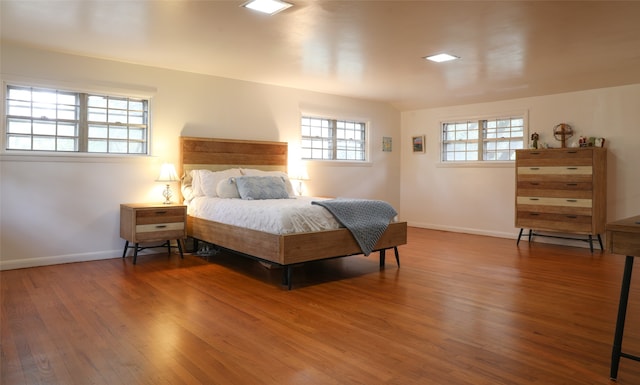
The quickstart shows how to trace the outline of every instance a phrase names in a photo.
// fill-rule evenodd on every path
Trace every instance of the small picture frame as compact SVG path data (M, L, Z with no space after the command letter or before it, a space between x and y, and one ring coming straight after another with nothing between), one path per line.
M384 152L391 152L392 150L392 138L390 137L383 137L382 150Z
M412 139L412 152L415 153L424 153L425 151L425 137L424 135L420 135L418 136L413 136Z

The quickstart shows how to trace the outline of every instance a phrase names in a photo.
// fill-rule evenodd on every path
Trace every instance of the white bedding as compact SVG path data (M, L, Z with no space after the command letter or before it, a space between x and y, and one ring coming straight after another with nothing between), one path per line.
M278 199L252 200L216 198L203 196L193 198L188 204L188 215L227 224L277 234L286 234L302 232L310 232L324 230L338 229L340 225L329 211L319 205L311 205L311 201L323 199L315 197L297 197L289 199Z

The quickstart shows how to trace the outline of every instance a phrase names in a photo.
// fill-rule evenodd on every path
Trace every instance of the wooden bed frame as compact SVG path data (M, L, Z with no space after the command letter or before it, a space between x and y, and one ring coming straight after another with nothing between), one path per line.
M324 231L278 235L187 216L187 235L197 240L204 241L259 260L284 267L283 274L283 284L291 288L291 266L306 262L362 254L361 249L349 231L345 228ZM266 170L277 170L287 172L288 143L284 142L250 141L191 137L180 137L180 162L178 168L179 175L184 175L194 169L222 170L232 168L252 168ZM380 267L384 269L386 249L393 249L399 267L398 245L407 244L407 222L393 222L375 245L374 251L380 251Z

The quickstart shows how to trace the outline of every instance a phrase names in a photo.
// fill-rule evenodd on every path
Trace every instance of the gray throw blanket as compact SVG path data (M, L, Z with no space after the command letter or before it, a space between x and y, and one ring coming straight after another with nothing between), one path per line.
M347 228L352 234L359 245L363 253L368 256L372 252L375 245L386 229L391 221L397 214L394 208L386 202L375 200L339 198L338 199L318 201L312 201L312 204L323 206L333 214L337 221Z

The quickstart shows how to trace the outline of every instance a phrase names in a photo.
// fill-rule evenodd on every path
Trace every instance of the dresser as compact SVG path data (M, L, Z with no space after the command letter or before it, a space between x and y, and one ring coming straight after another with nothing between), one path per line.
M520 228L518 244L525 228L529 229L529 241L536 235L556 238L584 240L589 243L591 251L593 251L593 236L597 236L601 249L603 249L601 234L605 231L606 217L606 149L597 147L530 150L516 150L516 193L515 226ZM586 237L575 238L550 234L541 234L539 231L568 234L582 234Z
M171 254L171 240L176 240L177 246L182 258L183 254L181 240L186 238L186 206L179 204L162 204L132 203L132 204L120 204L120 237L126 240L123 255L124 259L129 248L134 248L133 264L136 264L138 252L146 248L167 247L168 253ZM158 246L148 246L140 247L141 243L159 242L160 241L165 242ZM135 246L129 246L131 242Z

